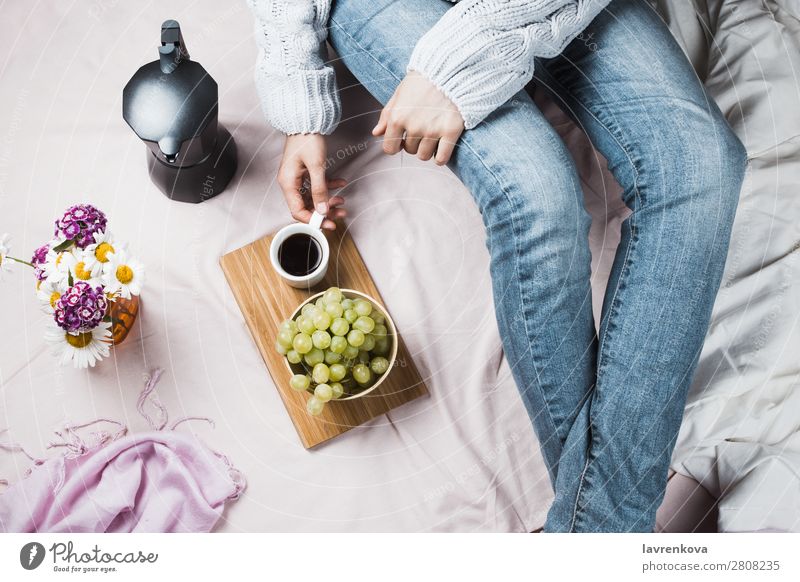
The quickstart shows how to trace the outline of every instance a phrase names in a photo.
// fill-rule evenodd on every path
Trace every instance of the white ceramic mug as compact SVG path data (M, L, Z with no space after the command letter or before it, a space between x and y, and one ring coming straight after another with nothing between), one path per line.
M330 253L329 243L321 229L321 225L325 217L315 211L308 224L302 223L295 223L285 226L276 233L272 240L270 248L270 258L272 266L279 275L292 287L307 289L319 284L326 274ZM310 236L319 244L321 255L319 264L315 270L303 276L292 275L282 268L278 259L278 254L281 244L289 237L295 234L304 234Z

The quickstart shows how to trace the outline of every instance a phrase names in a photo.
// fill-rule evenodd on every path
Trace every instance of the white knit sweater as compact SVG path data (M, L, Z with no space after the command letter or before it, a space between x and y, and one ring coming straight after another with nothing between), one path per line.
M451 0L459 3L449 10L416 44L407 67L426 76L457 106L465 122L466 130L472 128L529 82L533 75L534 57L554 57L588 25L611 0ZM331 0L248 0L256 18L256 37L260 49L256 70L256 84L265 114L272 125L286 134L305 133L330 134L339 122L341 110L333 69L325 63L325 44Z

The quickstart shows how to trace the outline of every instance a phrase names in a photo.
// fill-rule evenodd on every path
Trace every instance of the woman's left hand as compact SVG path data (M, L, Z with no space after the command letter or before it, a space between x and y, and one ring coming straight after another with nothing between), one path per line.
M411 70L400 84L387 104L382 110L378 124L372 131L373 136L384 135L383 150L389 154L394 154L402 150L417 156L420 160L429 160L435 156L435 161L439 166L447 163L453 152L455 145L464 129L464 121L457 107L440 90L421 74Z

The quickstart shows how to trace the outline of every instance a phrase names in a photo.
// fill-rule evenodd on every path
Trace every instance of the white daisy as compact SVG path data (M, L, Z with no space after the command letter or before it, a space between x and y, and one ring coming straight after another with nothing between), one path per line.
M75 257L72 251L64 251L58 252L51 249L47 254L44 268L44 272L47 280L60 288L68 286L68 280L72 267L76 262Z
M110 260L112 253L127 249L125 243L115 244L113 235L108 231L104 232L98 232L93 235L95 242L85 248L84 260L87 269L91 271L93 277L100 277L102 273L104 264Z
M94 254L84 250L76 249L72 251L73 261L68 260L70 272L74 282L83 281L87 283L93 288L102 285L101 277L102 273L102 263L96 271L91 268L89 264Z
M49 280L45 279L37 284L37 296L41 302L44 311L49 314L53 314L56 303L59 300L65 289L60 288L59 286Z
M103 265L103 282L107 293L119 294L126 299L130 299L132 295L140 295L144 279L144 266L138 260L131 258L126 250L120 250L109 256L109 261Z
M74 367L83 369L89 367L94 367L95 363L109 356L110 352L111 338L110 323L102 322L95 328L85 332L80 332L73 334L65 331L53 323L45 334L46 340L53 345L55 354L60 356L59 364L64 365L72 363Z
M2 234L0 237L0 281L2 278L4 272L11 272L14 260L8 257L10 250L9 246L10 236L9 234Z

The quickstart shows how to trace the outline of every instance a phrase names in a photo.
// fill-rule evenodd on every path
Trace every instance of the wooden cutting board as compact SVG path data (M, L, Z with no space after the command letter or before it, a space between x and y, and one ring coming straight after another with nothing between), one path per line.
M271 266L269 257L270 235L225 255L220 259L220 264L246 322L302 442L306 448L311 448L412 400L428 394L427 388L408 352L399 329L397 363L380 386L363 398L340 402L331 401L326 405L322 414L316 417L310 416L305 409L307 395L293 390L288 385L291 374L284 362L284 357L275 350L274 345L278 327L308 297L333 285L356 290L371 296L383 305L391 316L391 307L384 303L352 239L342 224L338 224L337 231L327 234L331 251L331 259L326 276L320 285L309 290L296 289L285 284Z

